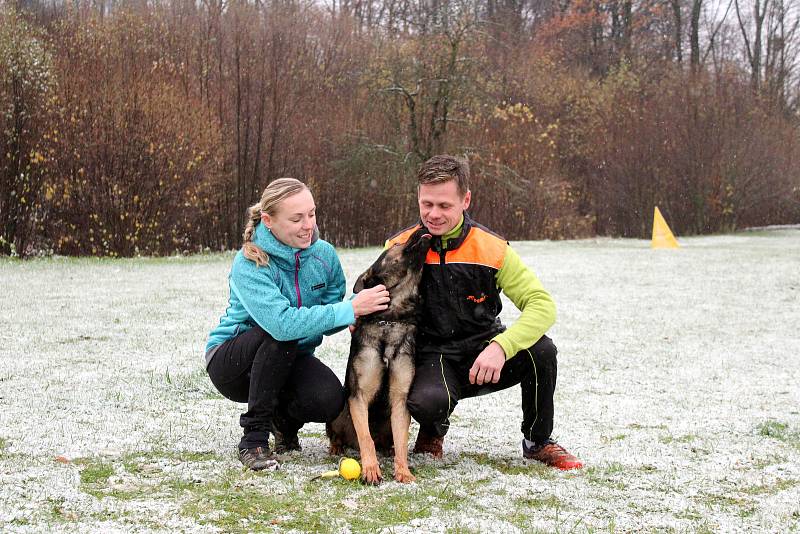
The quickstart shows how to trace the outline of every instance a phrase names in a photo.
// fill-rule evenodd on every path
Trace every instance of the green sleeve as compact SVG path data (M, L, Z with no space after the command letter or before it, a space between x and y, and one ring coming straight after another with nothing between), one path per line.
M556 316L555 304L549 294L543 287L540 281L533 271L524 264L519 255L508 245L502 265L496 275L497 287L504 293L521 312L520 317L504 332L493 338L503 349L508 360L522 350L530 347L542 337L555 322Z

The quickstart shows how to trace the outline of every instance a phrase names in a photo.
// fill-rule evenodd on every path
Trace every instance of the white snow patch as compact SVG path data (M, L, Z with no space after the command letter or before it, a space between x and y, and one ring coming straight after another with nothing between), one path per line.
M560 350L554 437L587 463L583 472L539 475L520 458L520 388L458 403L441 463L415 454L410 457L412 469L437 467L432 480L421 477L411 487L389 482L378 488L357 488L342 502L331 491L332 507L354 508L365 491L393 495L434 486L448 488L461 502L457 511L445 511L433 503L434 513L386 530L393 532L444 532L451 528L485 531L657 530L784 531L797 527L800 517L800 229L793 227L732 235L680 238L681 249L651 251L647 240L601 239L561 242L520 242L513 245L555 298L560 317L549 333ZM209 509L196 518L182 515L180 502L165 498L156 483L151 494L130 501L89 495L81 488L79 459L106 460L116 465L108 486L121 492L166 478L202 484L237 466L238 416L243 407L219 397L203 372L205 336L225 308L231 254L172 259L102 260L53 258L23 262L1 259L0 329L0 530L12 532L148 530L214 532L216 528L203 522L224 518L224 511ZM304 451L283 465L281 478L243 476L234 483L247 490L278 495L294 493L313 475L336 464L327 455L323 424L308 424L300 435ZM344 332L326 339L317 354L342 378L350 339ZM350 288L358 274L377 256L377 248L340 252ZM142 454L137 477L120 468L122 458ZM506 300L501 318L508 324L520 313ZM208 461L181 461L181 454L211 453ZM784 434L770 435L767 424L777 424ZM63 523L50 517L54 507L62 511ZM346 532L350 527L334 522L330 528Z

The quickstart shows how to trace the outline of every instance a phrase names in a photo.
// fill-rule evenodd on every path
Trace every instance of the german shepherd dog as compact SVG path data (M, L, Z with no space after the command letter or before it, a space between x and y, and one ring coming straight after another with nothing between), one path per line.
M370 484L379 484L382 477L376 454L376 444L381 451L390 451L394 446L394 479L400 482L413 482L415 478L410 471L407 463L408 433L410 418L406 403L415 368L414 360L416 327L421 307L419 285L426 256L430 246L431 236L425 228L420 228L403 244L398 244L384 251L370 268L359 277L354 287L354 293L383 283L389 291L391 300L387 310L359 318L352 336L350 352L346 370L345 387L349 399L340 415L326 427L330 443L330 455L341 455L346 447L358 448L361 456L363 481Z

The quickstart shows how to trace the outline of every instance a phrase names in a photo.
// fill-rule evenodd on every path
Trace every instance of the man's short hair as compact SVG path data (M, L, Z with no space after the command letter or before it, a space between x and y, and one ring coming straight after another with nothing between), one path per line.
M417 177L419 185L444 183L453 180L456 182L458 193L463 198L469 190L469 165L467 160L448 155L436 155L424 162L418 170Z

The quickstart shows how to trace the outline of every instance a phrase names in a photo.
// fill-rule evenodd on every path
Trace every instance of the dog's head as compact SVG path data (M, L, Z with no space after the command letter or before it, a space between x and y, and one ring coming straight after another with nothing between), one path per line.
M381 284L388 288L393 302L396 296L400 297L402 293L396 295L398 289L405 288L416 288L419 284L425 259L431 244L431 235L426 228L422 227L413 233L405 243L397 244L385 250L366 272L359 277L354 287L354 292L358 292L365 288L369 288Z

